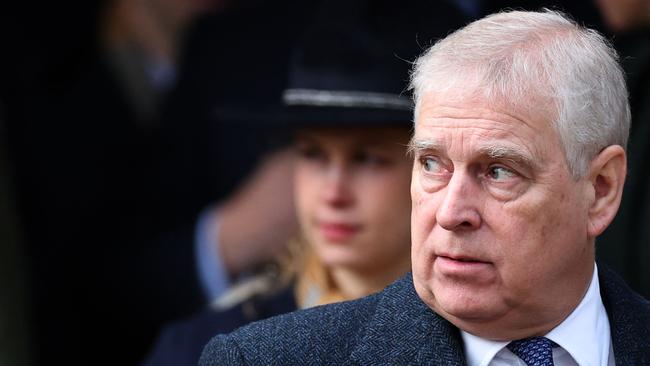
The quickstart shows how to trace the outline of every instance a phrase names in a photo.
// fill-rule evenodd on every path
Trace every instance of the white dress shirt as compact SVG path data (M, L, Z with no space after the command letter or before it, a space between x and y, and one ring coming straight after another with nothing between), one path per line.
M611 341L610 324L601 298L596 266L594 265L593 276L589 287L584 297L579 304L567 318L555 328L544 336L561 346L553 348L553 361L556 366L615 366ZM507 342L497 342L484 339L461 330L461 334L464 344L464 351L469 366L485 366L518 365L526 366L524 362L506 348Z

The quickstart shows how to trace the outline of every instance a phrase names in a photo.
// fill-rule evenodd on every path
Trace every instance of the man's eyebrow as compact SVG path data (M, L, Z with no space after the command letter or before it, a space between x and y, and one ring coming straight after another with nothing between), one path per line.
M525 165L530 167L534 167L537 165L532 157L522 149L505 145L488 145L479 148L479 153L491 159L508 161L520 165Z
M442 143L436 140L426 139L418 139L412 138L409 142L407 146L407 154L410 156L415 156L418 152L423 151L437 151L442 149Z
M478 150L479 155L485 156L491 159L496 160L508 161L520 165L525 165L531 167L537 166L534 159L524 150L520 148L512 146L492 144L480 147ZM410 140L407 151L408 151L409 156L414 156L422 151L441 151L445 149L441 141L429 139L414 139L416 138Z

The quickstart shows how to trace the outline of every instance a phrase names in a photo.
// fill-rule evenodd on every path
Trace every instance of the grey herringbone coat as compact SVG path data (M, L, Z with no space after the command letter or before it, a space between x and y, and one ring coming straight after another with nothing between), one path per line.
M418 297L409 274L379 293L359 300L330 305L287 314L251 324L228 335L217 335L205 348L200 361L200 366L225 365L465 365L465 360L462 349L462 343L458 329L428 308ZM610 321L616 365L650 365L650 302L632 292L614 273L599 265L601 293Z

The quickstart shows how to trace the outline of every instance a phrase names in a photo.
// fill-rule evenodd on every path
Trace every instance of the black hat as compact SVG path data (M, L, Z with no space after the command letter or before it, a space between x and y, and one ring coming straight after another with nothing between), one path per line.
M245 111L240 108L220 110L224 121L235 121L264 122L291 126L346 125L411 125L413 104L410 93L406 90L411 62L423 51L418 42L421 36L428 42L433 38L443 37L465 19L454 7L439 4L434 6L437 12L431 12L431 5L425 10L413 5L429 2L398 3L373 0L342 3L334 1L326 1L316 20L293 49L288 68L288 81L279 101L273 106L250 106Z

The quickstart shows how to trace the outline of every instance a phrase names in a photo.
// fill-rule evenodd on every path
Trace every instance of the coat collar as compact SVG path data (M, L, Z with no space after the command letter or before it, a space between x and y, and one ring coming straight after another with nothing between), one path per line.
M374 314L367 324L365 330L351 356L353 360L362 365L391 364L407 365L412 364L424 365L429 364L464 365L465 361L462 347L462 343L458 329L446 320L435 313L419 298L414 288L411 274L410 273L393 284L381 293Z
M610 270L603 263L598 263L599 273L599 281L601 285L601 297L608 315L616 365L637 365L650 363L650 302L632 291L619 276Z
M392 364L428 364L465 365L465 361L460 334L457 328L434 312L421 301L414 288L410 273L379 294L379 299L373 315L366 325L365 329L351 356L352 360L361 365ZM616 365L643 364L650 361L650 303L630 290L624 282L603 264L599 263L599 281L601 285L601 296L609 317Z

